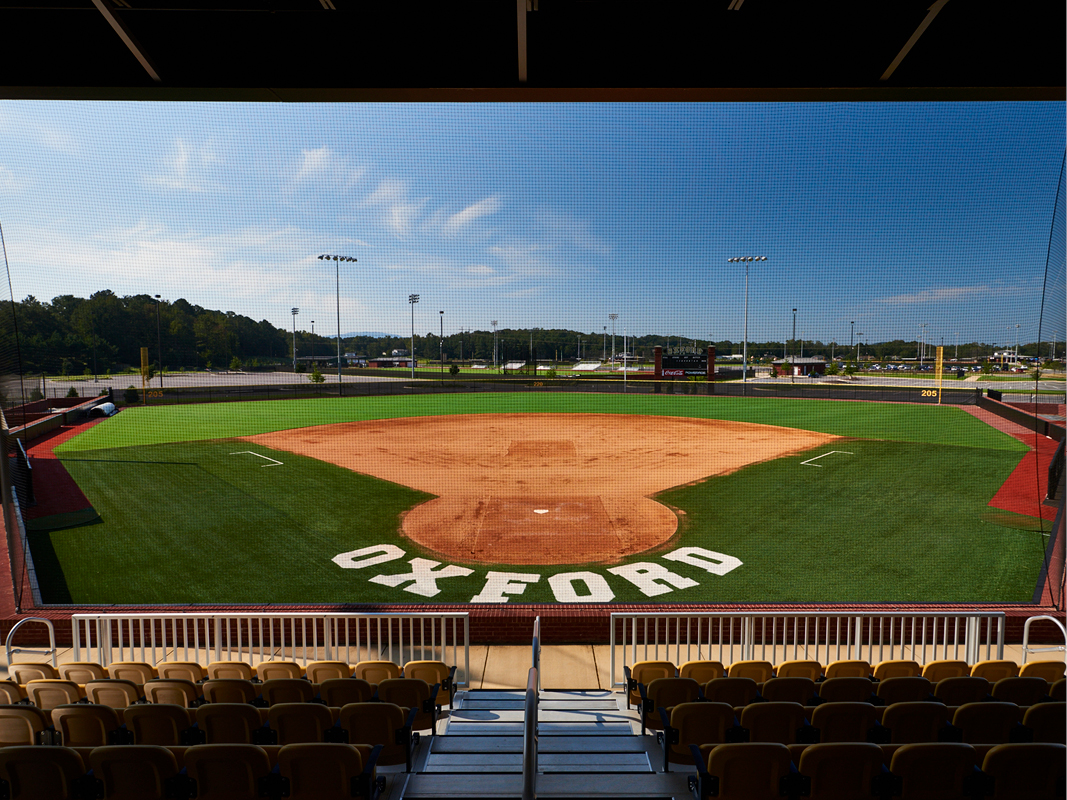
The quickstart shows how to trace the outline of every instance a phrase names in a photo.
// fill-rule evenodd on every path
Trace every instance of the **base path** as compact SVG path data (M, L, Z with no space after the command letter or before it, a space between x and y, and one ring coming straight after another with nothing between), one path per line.
M667 544L678 528L676 512L651 498L659 492L831 442L839 437L810 431L749 423L670 417L592 414L483 414L390 419L310 427L246 437L245 441L311 457L436 495L404 516L401 533L422 546L447 557L469 563L532 564L608 563Z

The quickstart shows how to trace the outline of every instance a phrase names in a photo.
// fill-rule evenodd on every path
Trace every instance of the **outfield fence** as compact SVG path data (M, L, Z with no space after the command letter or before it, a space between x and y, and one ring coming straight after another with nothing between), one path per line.
M930 660L949 659L975 664L978 660L1004 657L1005 613L983 612L919 616L905 613L872 613L868 612L801 615L770 612L702 613L675 615L648 613L612 613L610 628L610 673L615 687L624 685L623 668L644 660L669 660L678 665L691 660L716 660L726 665L740 660L816 660L824 664L843 659L863 659L872 664L885 660L908 659L923 664Z
M292 660L306 665L309 661L334 660L352 664L367 660L388 660L401 665L412 660L436 660L457 666L456 685L465 686L469 681L470 626L468 613L353 614L295 614L273 613L233 614L76 614L71 617L74 661L93 660L105 665L118 661L140 661L155 665L169 661L220 661L235 660L256 663L273 660Z

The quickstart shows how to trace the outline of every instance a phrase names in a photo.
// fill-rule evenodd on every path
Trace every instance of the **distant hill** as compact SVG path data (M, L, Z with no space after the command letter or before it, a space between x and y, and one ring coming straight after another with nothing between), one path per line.
M342 334L342 338L362 337L379 338L404 338L395 334L380 332L352 332ZM337 338L333 335L330 335L326 338Z

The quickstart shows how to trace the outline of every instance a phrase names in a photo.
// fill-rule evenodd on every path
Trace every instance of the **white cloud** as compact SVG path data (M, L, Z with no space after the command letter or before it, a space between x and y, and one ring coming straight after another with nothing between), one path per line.
M173 189L198 193L222 190L221 185L211 181L204 174L206 166L221 163L210 143L197 147L188 143L182 137L176 137L174 145L174 151L163 165L160 174L146 176L147 182Z
M442 232L447 236L454 236L464 227L480 217L496 213L501 208L501 203L498 197L494 195L477 202L451 216L443 225Z
M303 150L292 181L298 184L310 184L345 189L351 188L358 182L365 172L365 168L352 168L346 160L327 147L324 146L313 150Z
M416 203L397 203L392 205L386 218L388 226L399 236L405 236L410 232L426 201L422 200Z
M609 244L592 233L590 223L586 220L579 219L542 208L538 215L538 220L545 229L550 240L593 252L602 255L607 255L612 251Z
M487 265L479 264L474 265L470 265L464 270L468 273L476 275L490 275L495 274L495 270Z
M891 305L924 304L928 303L960 301L993 294L995 290L991 287L986 285L979 286L951 287L923 290L918 292L893 296L879 299L878 302Z
M542 287L537 286L533 287L530 287L505 294L506 297L511 298L529 297L537 294L541 291Z
M4 165L0 163L0 192L12 194L20 190L22 184L16 177L12 171Z
M406 196L407 191L406 185L403 181L392 179L386 179L379 182L379 184L376 188L364 201L367 205L374 205L391 204L403 200Z

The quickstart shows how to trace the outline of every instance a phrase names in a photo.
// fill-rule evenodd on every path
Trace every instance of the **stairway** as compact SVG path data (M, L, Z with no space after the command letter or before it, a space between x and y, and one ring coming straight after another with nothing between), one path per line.
M538 700L538 776L535 790L538 798L598 798L602 797L679 798L689 797L685 773L660 774L655 771L662 761L662 752L654 736L641 736L636 711L627 711L623 695L604 690L586 691L541 691ZM395 800L418 800L422 798L520 798L522 793L524 691L466 691L457 695L453 709L427 747L422 747L414 771L391 797Z

